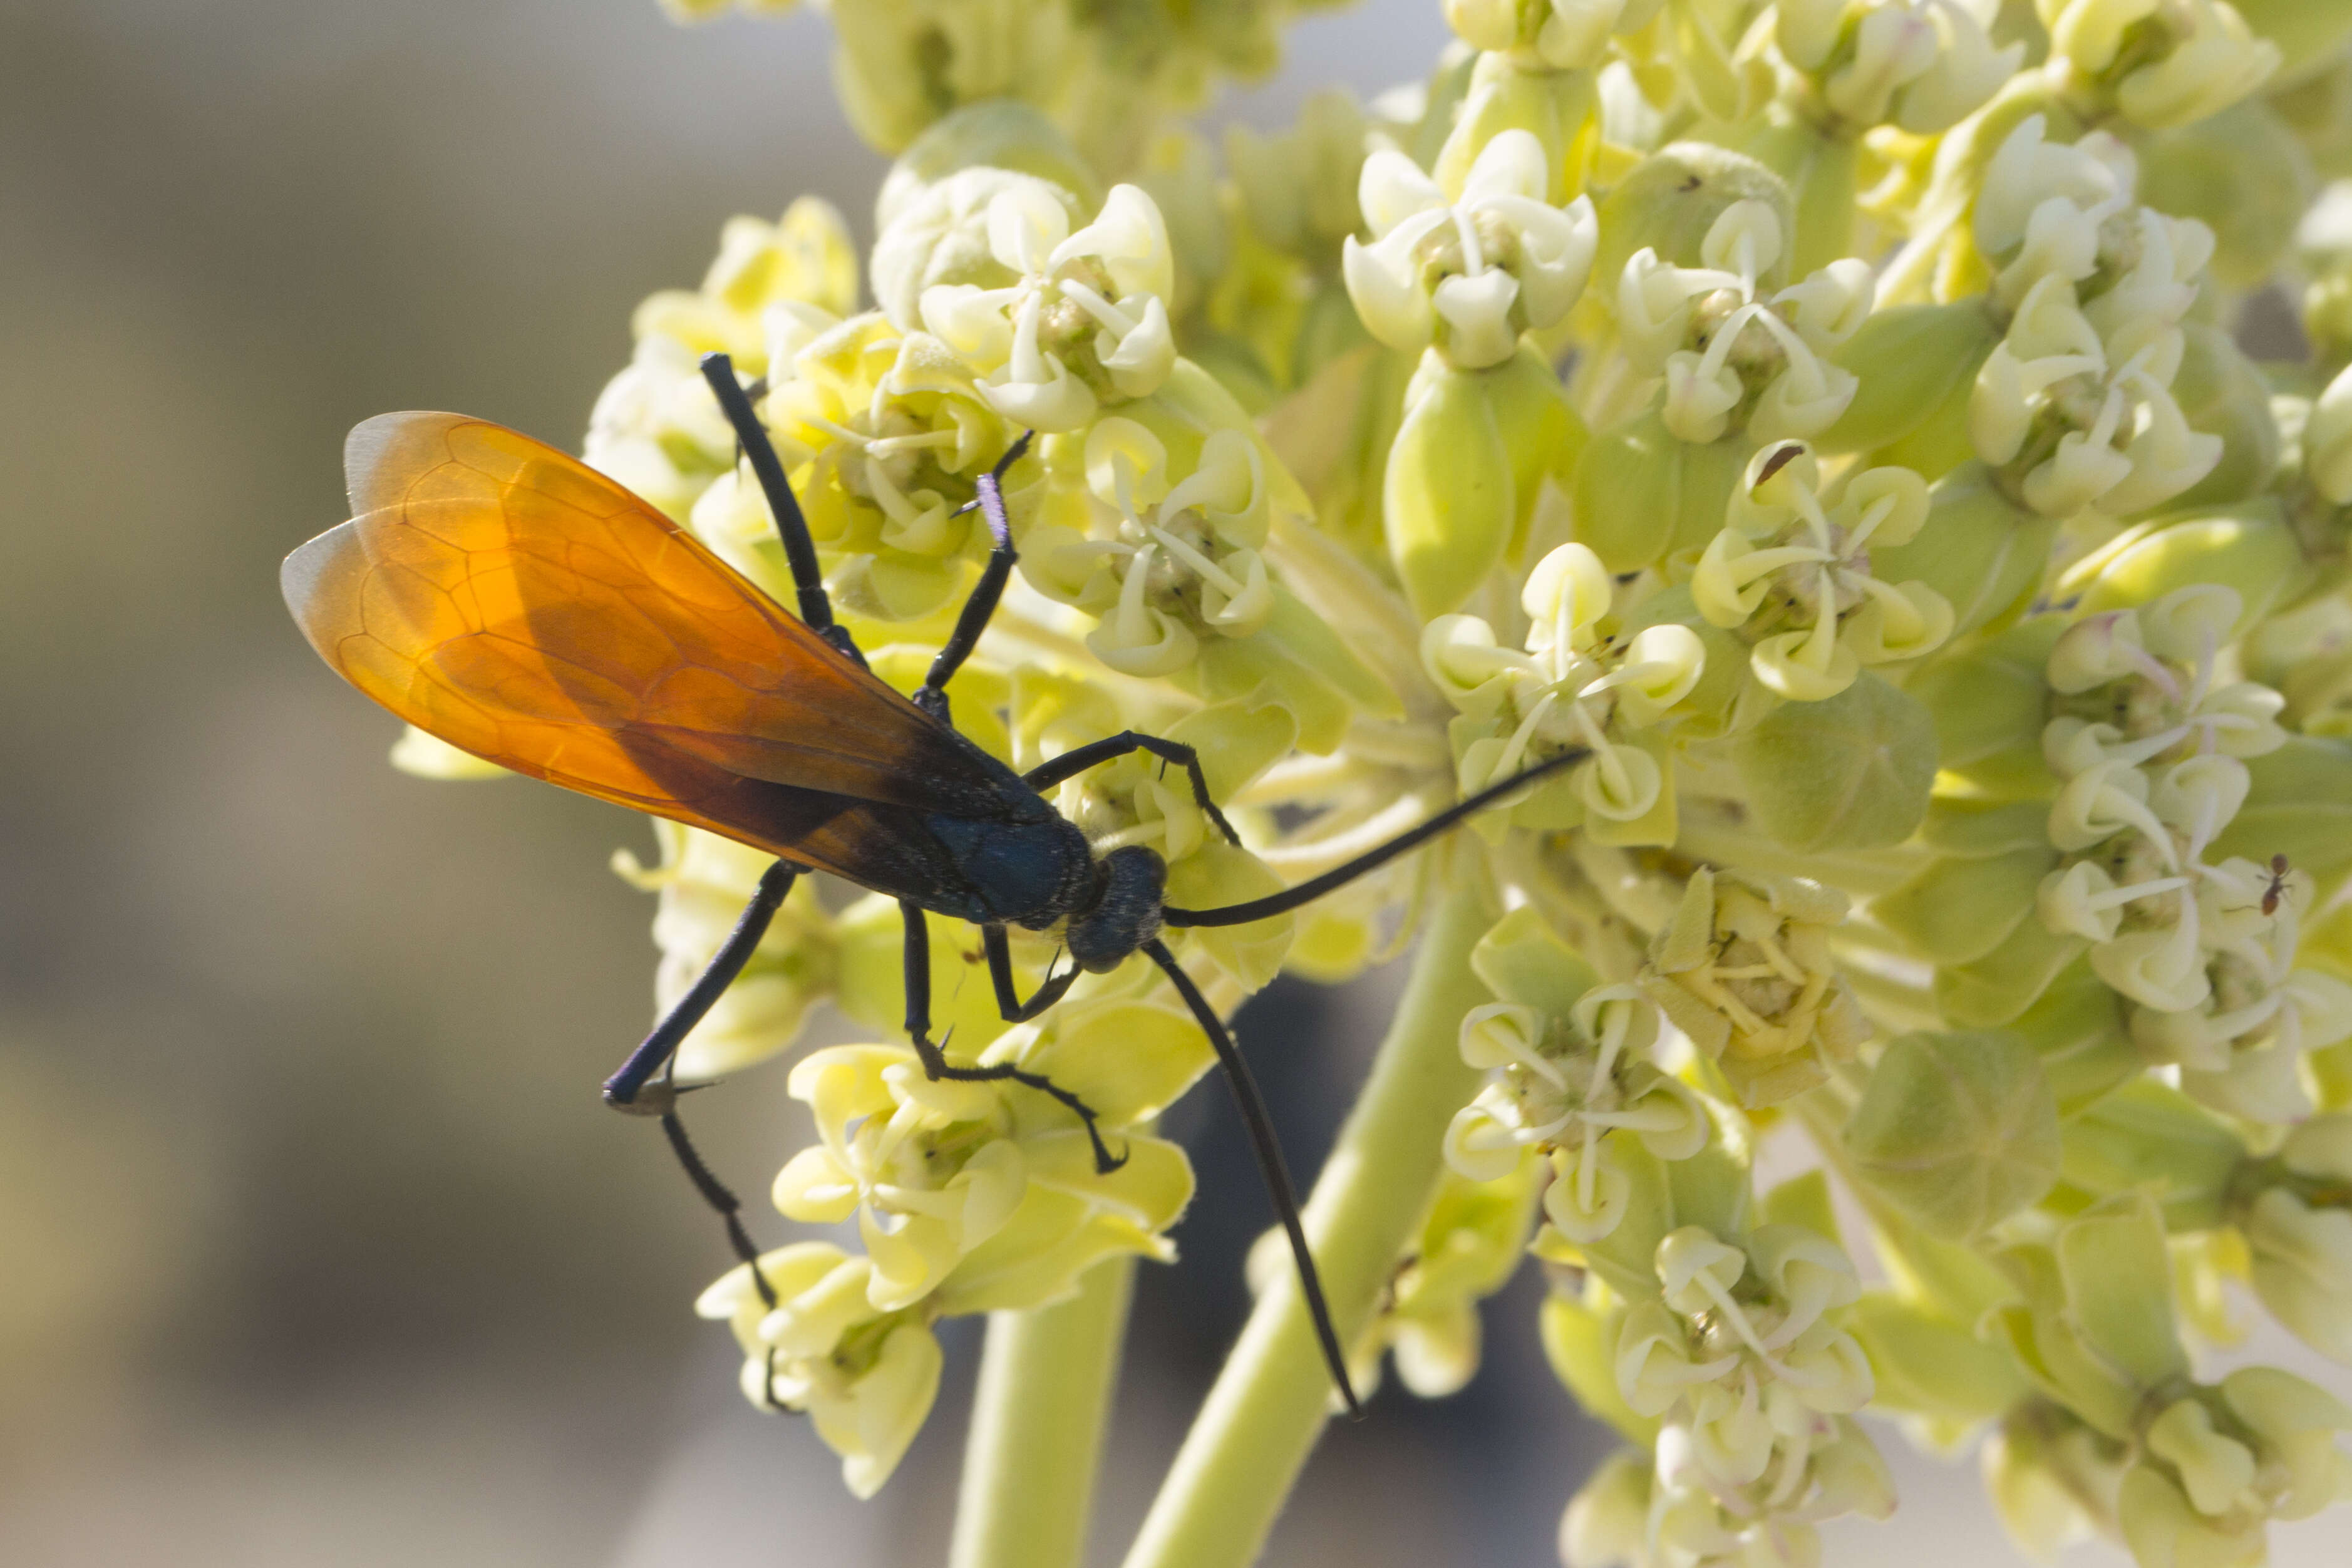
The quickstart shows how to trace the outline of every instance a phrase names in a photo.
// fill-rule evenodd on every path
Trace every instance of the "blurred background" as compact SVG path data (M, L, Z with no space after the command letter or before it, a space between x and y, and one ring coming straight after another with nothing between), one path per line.
M940 1409L900 1474L873 1504L853 1503L813 1433L742 1404L726 1333L690 1316L692 1296L730 1259L650 1129L610 1116L593 1090L649 1018L651 904L604 869L612 849L651 843L629 815L538 786L426 784L385 765L394 723L340 685L299 640L277 597L278 557L342 515L340 447L352 423L387 408L453 407L575 446L596 390L627 357L629 310L649 290L698 279L724 217L825 195L866 234L881 162L852 139L832 100L821 19L673 29L648 1L56 0L0 9L0 1561L12 1568L447 1565L900 1564L942 1560L979 1325L954 1325ZM1487 1363L1467 1394L1431 1405L1384 1390L1368 1423L1333 1427L1267 1557L1279 1564L1551 1563L1558 1510L1609 1445L1542 1367L1532 1270L1490 1308ZM1202 1168L1179 1268L1145 1268L1097 1538L1114 1563L1245 1310L1239 1257L1268 1218L1223 1095L1209 1088L1170 1118ZM1390 976L1337 994L1278 985L1241 1020L1298 1167L1318 1163L1384 1019ZM1423 71L1445 35L1434 0L1379 0L1301 27L1286 73L1216 110L1271 127L1324 81L1371 91ZM1919 1564L2010 1560L1969 1468L1911 1458L1884 1432L1907 1494L1900 1550ZM808 1130L773 1067L697 1103L698 1133L721 1170L755 1191ZM2342 1562L2342 1525L2277 1532L2284 1561ZM1849 1524L1832 1542L1844 1562L1876 1561L1897 1537Z

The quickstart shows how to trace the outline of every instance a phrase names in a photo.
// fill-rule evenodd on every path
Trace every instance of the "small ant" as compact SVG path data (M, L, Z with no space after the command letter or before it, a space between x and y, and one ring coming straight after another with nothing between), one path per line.
M2283 852L2273 855L2270 863L2270 878L2261 901L2261 910L2266 916L2275 915L2284 891L2285 879L2290 869L2288 858Z

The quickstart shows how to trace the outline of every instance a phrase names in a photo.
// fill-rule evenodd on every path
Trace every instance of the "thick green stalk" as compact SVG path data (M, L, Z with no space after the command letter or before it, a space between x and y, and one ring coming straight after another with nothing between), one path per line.
M1433 869L1444 888L1420 944L1410 980L1365 1087L1305 1208L1306 1227L1341 1340L1350 1343L1368 1323L1381 1289L1424 1209L1439 1173L1442 1137L1454 1112L1474 1096L1480 1078L1459 1057L1458 1030L1465 1011L1490 998L1469 967L1470 951L1496 916L1482 855L1473 845L1444 846L1450 864ZM1286 1268L1261 1298L1177 1457L1127 1560L1127 1568L1240 1568L1255 1560L1327 1420L1331 1387L1293 1273Z
M1085 1273L1075 1299L1034 1310L991 1313L970 1430L950 1555L951 1568L1076 1568L1081 1563L1107 1419L1118 1366L1134 1271L1132 1255L1106 1259Z

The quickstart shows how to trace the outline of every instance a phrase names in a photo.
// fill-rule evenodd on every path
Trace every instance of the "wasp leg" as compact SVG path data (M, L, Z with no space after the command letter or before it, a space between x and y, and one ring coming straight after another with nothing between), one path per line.
M759 1254L742 1221L740 1199L716 1176L689 1139L677 1109L679 1091L669 1079L677 1047L741 972L803 868L780 859L765 872L737 923L698 980L604 1086L604 1099L617 1110L657 1116L674 1154L703 1201L722 1219L732 1251L749 1269L762 1303L773 1310L779 1300L760 1266ZM765 1403L772 1412L784 1408L774 1394L775 1359L772 1350L766 1363Z
M777 910L805 868L780 858L764 874L734 928L698 979L603 1087L605 1102L622 1110L645 1110L661 1115L667 1105L637 1106L638 1096L647 1084L668 1065L688 1033L708 1014L749 962Z
M730 355L714 352L701 356L700 368L730 425L769 503L797 591L800 617L828 642L863 667L866 660L846 629L835 623L810 531L767 431L759 419L749 395L737 379Z
M1008 1023L1026 1023L1043 1015L1064 996L1081 972L1075 964L1059 975L1050 973L1025 1004L1019 999L1006 932L1003 926L992 925L982 927L983 943L1001 1015Z
M1024 774L1024 781L1040 793L1097 765L1141 751L1185 768L1197 804L1229 842L1239 846L1240 838L1212 797L1195 749L1186 744L1129 731L1072 749Z
M661 1125L674 1153L705 1202L722 1217L735 1256L750 1269L754 1287L763 1304L772 1311L779 1305L779 1298L761 1269L759 1253L740 1218L741 1203L735 1194L716 1177L690 1141L674 1107L661 1114ZM771 1348L765 1361L764 1403L771 1412L781 1413L784 1408L775 1394L775 1352Z
M923 685L912 697L918 706L946 723L950 719L946 686L974 648L996 610L1017 557L1001 490L1003 476L1030 447L1034 433L1024 433L977 482L978 497L969 506L980 510L992 537L992 552L981 578L965 603L952 634L933 660Z
M1297 1197L1262 1095L1229 1030L1165 945L1156 938L1144 943L1141 951L1167 974L1213 1047L1252 1143L1264 1182L1289 1242L1311 1321L1329 1371L1351 1416L1360 1417L1362 1413L1345 1365L1345 1359L1302 1225Z
M1127 1154L1112 1155L1097 1126L1097 1113L1079 1097L1044 1076L1004 1063L961 1068L949 1062L941 1047L929 1039L930 997L928 931L924 910L915 903L900 901L905 928L904 959L905 1028L929 1079L974 1082L1012 1081L1045 1094L1080 1117L1090 1142L1098 1173L1108 1173L1127 1163Z

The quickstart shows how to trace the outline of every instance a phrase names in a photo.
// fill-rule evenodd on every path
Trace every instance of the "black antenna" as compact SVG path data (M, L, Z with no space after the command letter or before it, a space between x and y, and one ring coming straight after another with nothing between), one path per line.
M1242 924L1284 913L1304 905L1412 850L1526 785L1589 757L1589 749L1578 746L1531 765L1509 778L1477 792L1386 843L1309 880L1260 899L1209 910L1162 909L1163 922L1170 927L1220 927Z
M1288 1239L1310 1319L1331 1375L1352 1418L1360 1419L1363 1413L1348 1373L1345 1358L1304 1233L1297 1194L1271 1123L1270 1113L1237 1045L1212 1006L1161 941L1155 938L1142 944L1141 951L1167 974L1213 1045L1244 1124L1265 1183Z

